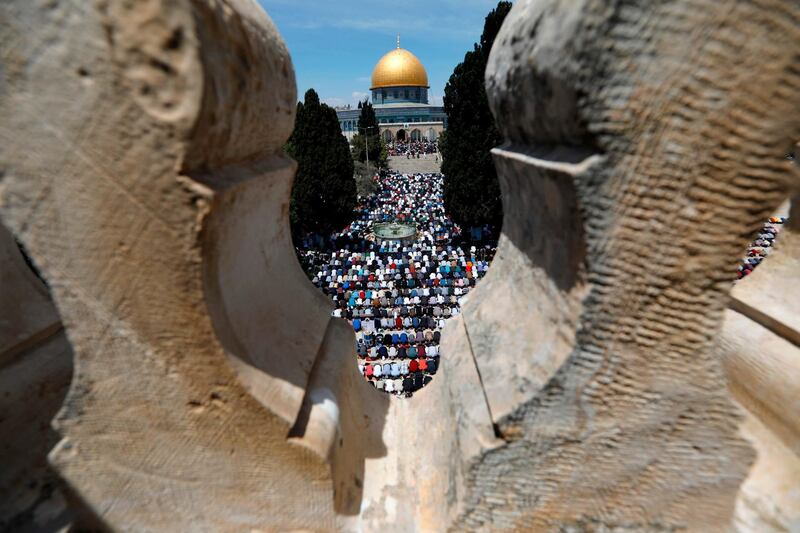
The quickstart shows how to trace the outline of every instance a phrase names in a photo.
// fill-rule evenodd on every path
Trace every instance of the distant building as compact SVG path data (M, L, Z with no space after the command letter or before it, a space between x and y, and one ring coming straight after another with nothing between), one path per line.
M430 105L428 93L429 89L428 78L425 68L417 57L407 50L400 48L398 36L397 48L383 56L375 67L372 75L371 98L379 124L381 136L386 140L436 140L446 127L446 116L441 106ZM343 134L349 139L358 132L357 127L360 109L337 110Z

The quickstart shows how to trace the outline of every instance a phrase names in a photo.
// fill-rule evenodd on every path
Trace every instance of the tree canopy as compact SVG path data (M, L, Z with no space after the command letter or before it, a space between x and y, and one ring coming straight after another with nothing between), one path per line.
M388 151L384 142L380 135L378 121L372 104L367 100L359 103L360 113L357 125L357 129L358 133L351 139L351 149L354 161L365 163L367 156L367 144L369 147L369 157L370 165L379 168L387 168Z
M511 2L501 1L486 17L480 44L474 43L473 50L466 53L463 62L456 66L445 88L443 103L448 122L447 130L440 139L440 148L443 158L442 171L445 176L443 190L445 206L450 217L462 227L480 226L487 223L498 225L502 222L502 204L498 180L490 151L502 142L502 137L496 127L489 107L484 84L484 77L490 50L504 20L512 6Z
M311 88L305 93L304 101L298 103L295 128L286 146L286 152L298 162L298 169L292 192L290 215L293 231L325 233L342 229L351 221L356 203L356 184L354 178L354 167L347 141L342 134L336 111L320 101L317 93Z
M357 124L359 132L363 131L366 128L370 128L377 132L378 126L378 121L372 104L366 99L360 106L361 110Z

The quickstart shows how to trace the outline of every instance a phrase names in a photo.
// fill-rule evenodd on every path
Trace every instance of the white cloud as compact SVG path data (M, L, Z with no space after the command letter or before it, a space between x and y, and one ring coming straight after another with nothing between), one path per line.
M358 103L360 101L364 101L364 99L369 97L369 93L365 92L364 92L355 91L351 93L352 100L354 103Z
M332 107L339 107L347 105L348 102L341 98L332 97L330 98L326 98L322 99L322 102Z

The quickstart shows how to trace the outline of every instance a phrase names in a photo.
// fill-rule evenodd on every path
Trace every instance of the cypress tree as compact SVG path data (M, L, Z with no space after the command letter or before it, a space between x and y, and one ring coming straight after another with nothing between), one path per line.
M361 111L357 125L360 132L366 128L373 128L377 131L378 123L375 111L373 105L366 99L360 106Z
M448 128L440 140L440 148L443 158L442 171L444 175L443 194L447 213L455 222L463 227L470 227L488 224L499 225L502 221L502 204L499 185L490 150L502 142L502 137L495 125L489 107L484 84L484 77L490 50L502 23L512 6L511 2L501 1L486 17L480 44L475 43L472 51L467 52L463 62L456 66L446 86L443 101L448 120Z
M336 111L319 100L319 96L312 88L305 93L304 101L298 103L295 128L286 146L286 152L298 162L298 169L291 195L290 215L293 233L305 232L328 233L342 229L352 220L356 199L356 184L354 178L354 167L346 138L342 135Z
M380 135L377 117L372 104L367 100L359 103L360 113L357 125L357 129L358 133L351 139L351 149L354 160L362 163L366 161L366 146L368 141L369 151L369 157L370 165L379 168L387 168L388 151L384 142ZM365 135L367 139L365 143Z

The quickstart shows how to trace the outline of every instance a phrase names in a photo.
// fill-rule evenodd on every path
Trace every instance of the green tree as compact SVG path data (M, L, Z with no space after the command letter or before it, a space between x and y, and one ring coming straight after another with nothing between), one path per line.
M354 160L362 163L366 161L367 157L367 144L369 147L369 158L370 166L374 168L387 168L388 162L388 150L385 143L380 135L379 126L373 105L367 100L359 103L359 108L361 112L358 119L357 128L358 133L351 139L351 149Z
M366 98L360 106L361 111L357 125L360 132L365 128L378 128L378 121L373 106Z
M354 166L346 139L342 134L335 110L320 101L318 95L312 88L305 93L304 101L298 103L295 128L286 146L286 152L298 162L298 169L292 192L290 211L293 233L308 232L326 233L342 229L351 221L356 203L356 184L354 178Z
M374 167L367 169L366 164L357 161L354 162L355 170L355 177L357 188L357 193L362 196L367 196L375 193L377 189L377 185L373 180L375 173Z
M479 226L487 223L498 225L502 222L502 204L499 185L490 150L502 142L502 137L496 127L489 107L484 84L484 77L490 50L504 20L512 6L511 2L501 1L486 17L480 44L474 43L473 50L466 53L463 62L456 66L446 86L443 100L448 122L447 130L440 139L440 148L443 158L442 170L444 177L443 191L445 206L449 215L455 222L463 227Z

